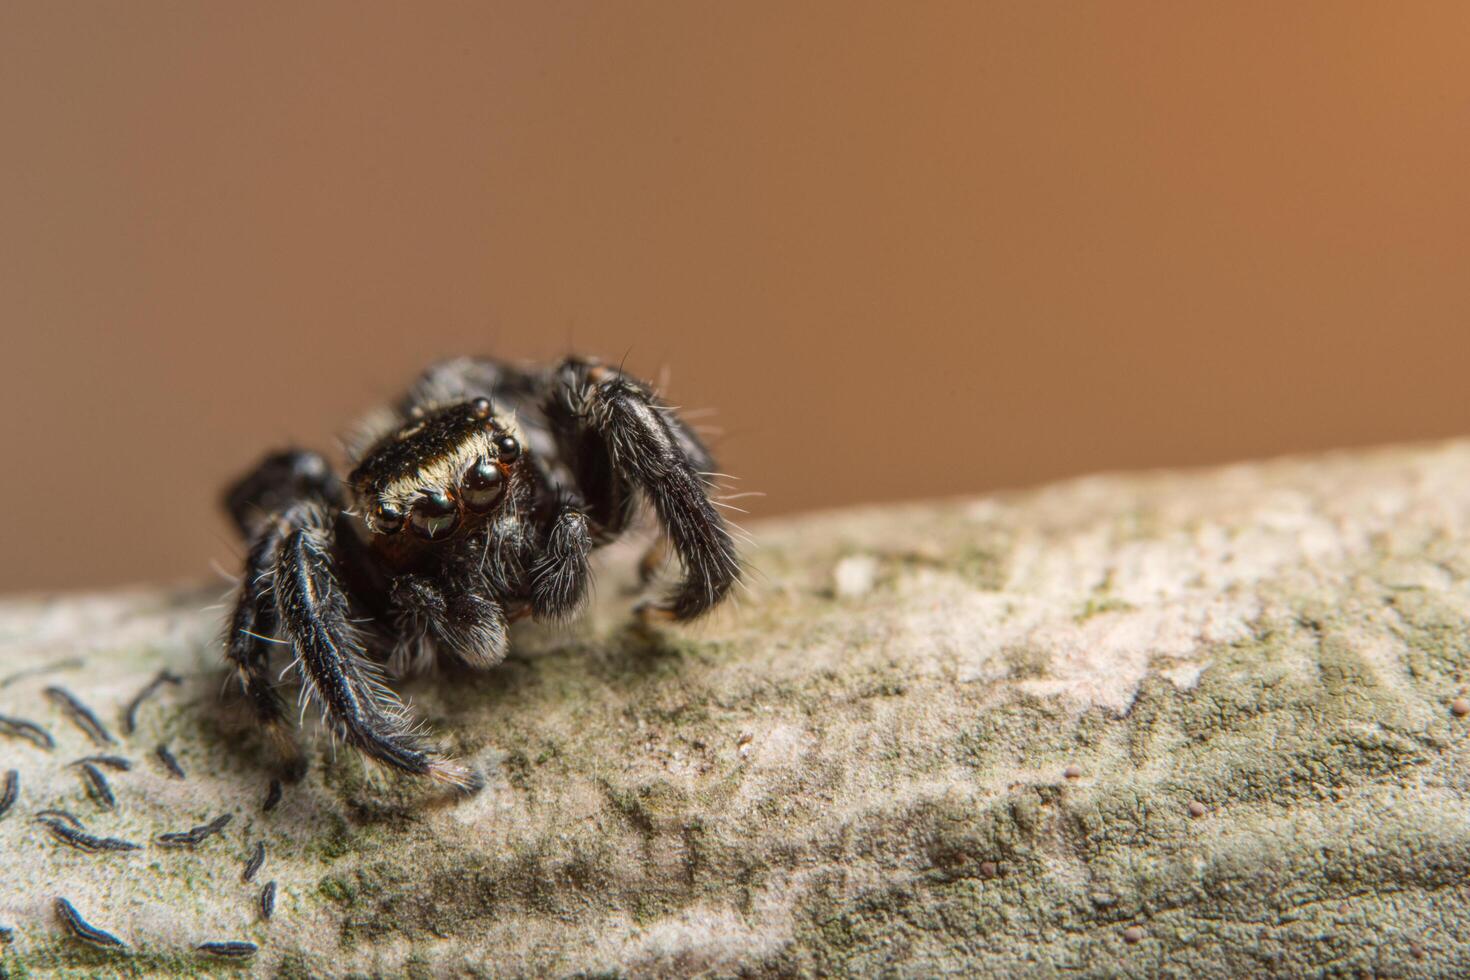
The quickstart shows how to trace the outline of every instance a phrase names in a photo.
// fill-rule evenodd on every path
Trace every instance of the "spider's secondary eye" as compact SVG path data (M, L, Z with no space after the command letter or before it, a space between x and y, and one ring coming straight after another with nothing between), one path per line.
M372 522L373 528L377 533L391 534L401 530L405 520L405 513L393 505L386 503L381 503L374 509Z
M506 435L496 440L500 459L508 463L514 462L520 456L521 448L519 442L512 436Z
M492 404L489 399L481 397L475 399L470 403L472 413L477 417L482 419L487 418L492 414Z
M459 519L459 512L453 500L441 492L436 491L425 495L416 500L411 509L410 526L417 535L428 540L440 540L450 535L457 526Z
M481 459L466 472L461 483L461 496L468 508L478 513L489 510L501 494L503 487L503 477L498 467L492 461Z

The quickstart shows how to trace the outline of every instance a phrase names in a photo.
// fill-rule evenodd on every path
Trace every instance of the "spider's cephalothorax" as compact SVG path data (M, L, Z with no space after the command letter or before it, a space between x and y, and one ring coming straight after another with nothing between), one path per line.
M588 595L590 552L626 530L644 499L652 505L666 541L680 560L684 576L663 599L639 607L643 617L685 621L721 602L741 573L729 531L711 498L714 463L695 433L640 380L590 361L572 358L549 370L528 370L493 361L461 359L434 366L395 405L372 419L349 447L353 469L343 483L320 455L296 449L273 454L227 491L226 505L249 546L242 586L226 640L226 654L259 720L287 752L295 753L280 700L269 679L270 651L289 646L304 686L336 733L373 759L399 770L469 786L472 774L440 758L416 734L400 702L381 680L384 660L397 674L444 655L478 668L493 665L506 655L507 623L527 615L556 621L577 613Z

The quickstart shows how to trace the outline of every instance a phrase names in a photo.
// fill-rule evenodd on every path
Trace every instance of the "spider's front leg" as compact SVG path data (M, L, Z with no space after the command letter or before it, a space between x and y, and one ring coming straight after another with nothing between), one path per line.
M283 536L275 569L275 594L278 619L296 654L299 669L309 691L320 704L326 720L340 737L372 758L404 773L427 776L463 788L470 787L475 779L470 771L436 758L413 733L402 702L382 683L377 667L367 658L349 618L349 603L333 569L333 515L309 503L293 508L282 517Z
M640 491L650 500L685 574L664 599L641 607L644 617L684 620L698 616L720 602L740 577L740 566L727 524L710 498L713 460L693 431L643 383L619 371L572 358L559 368L547 410L563 452L605 533L619 533L631 514L631 490Z

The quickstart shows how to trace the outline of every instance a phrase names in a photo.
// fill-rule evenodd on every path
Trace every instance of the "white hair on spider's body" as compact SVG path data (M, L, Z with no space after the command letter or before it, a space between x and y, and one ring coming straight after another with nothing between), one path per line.
M415 470L390 481L378 489L374 503L381 502L407 511L416 497L430 490L452 490L466 471L481 459L495 460L498 455L497 439L506 434L523 441L513 417L499 419L501 426L497 432L486 431L471 433L448 452L420 462Z
M384 507L406 513L421 496L438 493L453 498L464 475L480 463L496 464L504 458L507 438L516 446L526 445L526 434L514 411L497 412L492 402L482 397L473 401L430 402L417 405L406 415L399 412L378 412L367 417L348 439L350 459L357 465L348 484L359 514L371 524L374 511ZM384 450L408 445L417 445L413 453L384 462L381 457Z

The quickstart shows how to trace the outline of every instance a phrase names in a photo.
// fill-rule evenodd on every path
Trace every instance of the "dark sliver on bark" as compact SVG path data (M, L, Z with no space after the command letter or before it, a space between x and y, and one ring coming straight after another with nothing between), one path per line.
M18 771L12 769L6 773L3 791L0 791L0 818L4 817L16 801L19 791L19 776Z
M55 819L46 819L41 822L46 824L52 835L62 842L79 850L91 853L106 851L130 851L140 849L141 845L118 838L103 838L89 834L82 830Z
M166 745L160 743L155 750L156 756L164 767L170 774L179 779L187 779L185 771L177 759Z
M232 815L226 813L207 824L194 827L187 831L159 834L156 840L159 844L170 847L193 846L198 844L221 831L232 820Z
M33 816L38 819L55 818L63 821L79 829L83 828L84 824L79 818L67 810L56 808L38 810Z
M100 769L90 763L82 763L81 770L88 794L99 806L110 810L116 808L116 799L108 781Z
M67 899L58 897L56 901L56 908L59 916L70 933L77 938L89 944L103 948L118 949L127 948L127 944L114 935L88 923Z
M53 748L55 744L54 740L48 731L39 725L24 719L0 715L0 735L6 735L26 739L41 748L49 750Z
M201 951L216 956L231 958L246 958L254 956L258 950L258 946L254 943L243 941L202 942L197 948Z
M138 710L141 704L165 684L178 685L182 683L182 678L166 670L162 670L130 701L125 711L123 729L125 734L132 734L136 731L137 723L136 718Z
M266 849L263 841L257 843L255 850L245 866L242 877L243 882L251 882L264 863L266 855Z
M84 659L74 657L53 663L25 669L8 675L0 680L0 688L6 687L13 683L23 679L48 673L82 668L85 664Z
M113 745L117 743L92 710L65 688L58 686L50 686L45 689L46 696L63 708L71 720L98 745Z

